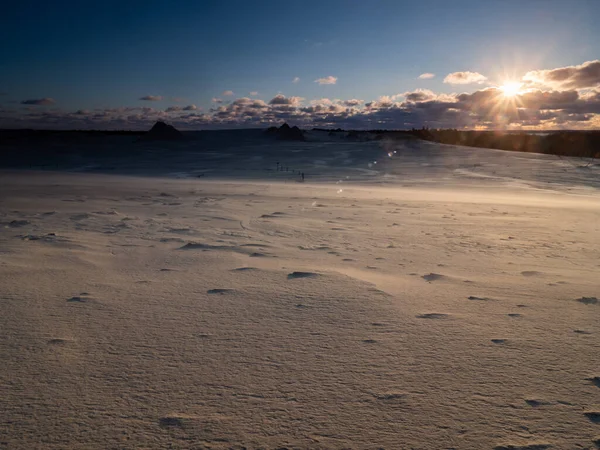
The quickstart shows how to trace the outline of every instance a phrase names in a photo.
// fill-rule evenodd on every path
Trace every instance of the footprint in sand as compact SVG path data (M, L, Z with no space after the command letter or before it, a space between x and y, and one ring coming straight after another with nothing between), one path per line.
M313 278L319 276L319 274L312 272L306 272L297 271L290 273L287 277L288 279L309 278Z
M522 314L516 313L510 313L506 315L509 317L516 318L522 317Z
M252 267L242 267L238 268L232 269L232 271L242 272L249 271L255 271L259 269Z
M304 309L311 308L310 306L302 304L298 303L300 304L296 304L295 307L299 309Z
M29 225L30 223L29 221L25 220L11 220L13 221L9 222L7 226L11 228L17 228Z
M50 339L46 342L50 345L66 345L70 341L69 339L59 338L52 338L54 339Z
M81 213L83 214L77 214L70 217L70 220L74 221L78 221L87 219L91 217L90 215L86 213Z
M235 291L232 289L226 289L216 288L218 289L213 289L207 290L207 294L224 294L229 293Z
M423 314L417 315L416 318L423 319L445 319L449 317L449 315L448 314L440 313L425 313Z
M469 295L468 300L479 301L489 301L493 299L491 299L486 297L470 296Z
M77 296L72 297L68 299L67 298L67 302L74 303L86 303L92 301L92 300L87 292L83 292Z
M552 447L552 445L548 443L536 442L529 442L531 443L516 444L512 443L508 443L495 446L493 450L543 450L548 449Z
M522 275L526 277L529 277L542 275L542 273L537 271L522 271L521 274Z
M546 400L532 398L530 399L525 399L525 401L529 406L536 407L550 405L553 403Z
M491 342L495 344L505 344L507 342L506 339L491 339Z
M582 297L575 300L586 305L595 305L599 303L599 300L595 297Z
M249 257L265 257L271 256L263 253L258 252L254 252L250 254L249 253ZM276 257L273 255L271 255L272 257Z
M600 376L592 376L594 377L589 377L585 379L588 381L589 381L597 387L599 387L600 389Z
M159 426L163 428L173 427L180 428L184 428L186 423L189 418L184 416L172 415L167 416L159 418Z
M440 280L444 278L444 275L439 274L435 273L428 273L430 274L423 275L422 278L429 282Z
M376 399L379 400L386 401L401 400L407 397L407 394L403 392L389 392L385 393L373 394Z
M180 238L162 238L158 241L160 242L165 243L173 242L180 243L186 242L182 239Z
M264 214L259 217L261 218L276 218L285 215L285 213L276 211L270 214Z
M600 423L600 410L587 410L589 411L584 411L584 414L591 422L596 423Z

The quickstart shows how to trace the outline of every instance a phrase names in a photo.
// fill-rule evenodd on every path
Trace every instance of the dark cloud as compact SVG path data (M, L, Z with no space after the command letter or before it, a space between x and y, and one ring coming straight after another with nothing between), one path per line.
M162 96L146 95L147 96L140 97L139 100L148 101L160 101L162 100Z
M364 100L355 99L352 99L348 100L342 101L342 104L349 107L357 106L365 102L364 101Z
M429 100L436 98L436 95L432 91L423 89L419 89L413 92L408 92L404 94L406 101L413 102L421 102Z
M191 105L185 106L172 106L165 109L165 112L169 113L173 112L188 111L194 111L199 109L196 105L192 104Z
M527 72L522 79L526 82L535 85L540 85L562 90L592 88L600 86L600 60L596 60L586 62L580 65L570 66L548 70L540 70Z
M281 94L279 94L272 98L269 102L270 105L291 105L296 106L300 104L302 102L303 98L299 97L287 97Z
M41 99L30 99L21 101L21 104L25 105L29 105L46 106L55 104L56 102L54 99L50 98L43 98Z

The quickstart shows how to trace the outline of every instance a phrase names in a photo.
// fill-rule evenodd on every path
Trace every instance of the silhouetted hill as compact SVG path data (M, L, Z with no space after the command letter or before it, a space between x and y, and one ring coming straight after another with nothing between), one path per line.
M281 127L271 127L266 130L264 134L275 136L278 140L305 141L304 133L297 126L291 127L285 122Z
M161 121L157 121L149 131L139 139L146 140L180 140L183 138L183 134L176 129L176 128Z

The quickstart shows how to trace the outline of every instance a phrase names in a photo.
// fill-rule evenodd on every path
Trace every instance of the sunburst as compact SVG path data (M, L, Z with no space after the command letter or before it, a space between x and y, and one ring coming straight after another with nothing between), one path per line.
M522 83L516 82L508 82L499 87L505 97L514 97L522 93L521 92Z

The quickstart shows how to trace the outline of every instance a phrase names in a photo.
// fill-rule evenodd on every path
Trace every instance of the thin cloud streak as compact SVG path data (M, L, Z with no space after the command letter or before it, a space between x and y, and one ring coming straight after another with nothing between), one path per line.
M21 101L21 104L25 105L46 106L55 104L57 102L52 98L43 98L41 99L30 99Z
M320 85L332 85L337 83L338 78L333 76L329 76L321 78L315 80L314 82L319 84Z
M161 96L147 95L142 97L138 100L147 101L161 101L163 97Z

